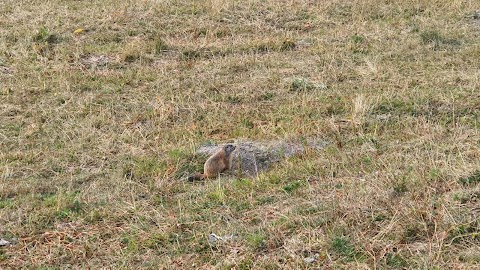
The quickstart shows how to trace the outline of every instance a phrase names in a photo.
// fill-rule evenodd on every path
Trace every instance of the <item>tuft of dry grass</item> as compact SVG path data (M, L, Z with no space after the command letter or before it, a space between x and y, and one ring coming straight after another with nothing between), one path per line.
M69 1L5 0L0 7L0 237L14 244L0 248L0 269L30 268L221 269L292 269L329 268L418 269L473 269L479 267L479 172L480 163L479 106L479 25L475 1L343 1L188 1ZM288 158L256 178L223 178L192 184L183 180L184 176L201 169L205 157L195 155L195 148L206 143L219 143L238 139L265 140L318 138L332 142L321 152L310 151ZM236 236L224 241L208 242L210 233L220 236Z

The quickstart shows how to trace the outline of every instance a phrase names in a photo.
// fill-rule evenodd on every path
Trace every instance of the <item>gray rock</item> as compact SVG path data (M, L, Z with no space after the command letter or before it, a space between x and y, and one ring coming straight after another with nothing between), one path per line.
M224 242L226 241L233 240L239 237L233 234L227 235L221 237L213 233L211 233L208 237L208 241L211 245L215 245L216 244L220 241Z
M259 174L269 169L271 165L284 159L290 157L304 153L308 147L318 152L327 146L329 142L317 139L308 139L303 141L297 140L254 141L238 141L234 144L238 147L233 153L232 172L249 177L255 177ZM197 153L202 154L210 155L226 144L220 144L218 145L204 145L197 150Z
M0 238L0 247L3 246L9 246L11 243L8 241L2 238L1 240Z
M472 16L474 20L480 20L480 10L475 10L477 11L474 11Z
M307 257L303 259L305 263L312 263L316 261L317 261L317 260L319 256L319 254L314 254L313 256Z
M218 241L222 240L221 237L220 237L213 233L211 233L208 237L208 242L213 245L217 243Z
M90 55L92 56L88 56L81 59L81 63L86 66L92 69L97 69L106 67L109 62L111 61L109 57L104 55Z

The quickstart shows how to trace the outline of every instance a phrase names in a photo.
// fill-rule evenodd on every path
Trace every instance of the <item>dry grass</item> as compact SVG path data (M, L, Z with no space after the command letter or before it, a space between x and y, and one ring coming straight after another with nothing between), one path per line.
M169 269L301 269L306 268L471 269L480 267L479 233L480 159L479 109L480 23L474 13L478 1L341 1L218 1L4 1L0 7L0 238L17 240L14 245L0 248L0 268L68 269L72 268ZM195 147L207 141L220 142L238 138L263 139L320 137L333 143L323 151L290 158L256 179L221 179L192 184L184 181L185 176L201 167L202 158L194 156ZM235 235L239 237L209 245L208 234ZM306 257L316 257L314 263L303 262Z

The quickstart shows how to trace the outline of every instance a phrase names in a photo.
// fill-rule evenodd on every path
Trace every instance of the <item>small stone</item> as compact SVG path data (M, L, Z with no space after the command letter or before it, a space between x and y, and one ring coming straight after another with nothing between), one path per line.
M209 243L213 245L220 241L227 241L232 240L238 238L238 236L234 234L224 235L226 236L221 237L213 233L211 233L208 237L208 239Z
M477 11L474 11L473 15L473 19L478 20L480 19L480 10L475 10Z
M12 69L4 66L0 66L0 72L7 75L11 75L13 73Z
M208 242L213 245L214 244L215 244L220 240L222 240L222 238L213 233L211 233L208 237Z
M1 240L0 238L0 246L7 246L11 244L10 242L2 238Z
M317 260L319 256L319 254L314 254L313 256L307 257L303 259L305 263L312 263L316 261L317 261Z
M228 240L232 240L237 238L239 237L233 234L229 234L231 235L226 235L221 238L226 241Z

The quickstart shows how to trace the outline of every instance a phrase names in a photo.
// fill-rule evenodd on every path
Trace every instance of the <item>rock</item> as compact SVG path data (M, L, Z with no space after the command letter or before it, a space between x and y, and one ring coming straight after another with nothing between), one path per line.
M5 66L0 66L0 73L7 75L11 75L13 72L14 71L10 68Z
M213 245L215 244L220 240L222 240L221 237L220 237L213 233L211 233L208 237L208 242Z
M9 246L11 243L8 241L2 238L1 240L0 238L0 247L5 246Z
M303 259L305 263L312 263L316 261L317 261L318 257L319 259L319 254L314 254L314 255L307 257Z
M110 61L109 57L102 55L94 56L96 55L90 55L92 56L88 56L81 59L81 63L86 66L92 69L105 68L107 65Z
M269 169L271 165L286 158L304 153L308 147L309 148L318 151L322 150L329 143L325 141L317 139L309 139L302 141L286 140L264 141L239 141L235 143L237 149L233 152L232 171L248 177L255 177L259 174ZM226 144L220 144L218 145L204 145L197 150L197 153L210 155Z
M474 11L472 16L474 20L480 20L480 10L475 10L477 11Z
M232 240L237 238L239 237L233 234L227 235L221 237L213 233L211 233L208 237L208 241L211 245L215 245L216 244L220 241L224 242L227 241Z

